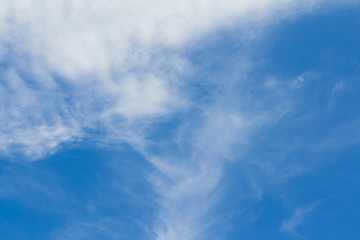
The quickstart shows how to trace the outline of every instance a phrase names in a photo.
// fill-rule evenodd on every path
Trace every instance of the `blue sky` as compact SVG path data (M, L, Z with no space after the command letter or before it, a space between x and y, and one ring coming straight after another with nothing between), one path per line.
M34 4L21 0L5 1L0 4L0 191L0 240L11 240L82 240L95 239L186 240L218 239L222 240L291 239L359 239L360 163L360 82L360 1L290 1L286 0L250 1L173 1L153 0L93 2L65 0L44 1Z

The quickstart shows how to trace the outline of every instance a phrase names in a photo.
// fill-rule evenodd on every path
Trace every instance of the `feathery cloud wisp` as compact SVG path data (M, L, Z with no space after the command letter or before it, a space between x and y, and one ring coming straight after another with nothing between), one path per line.
M283 0L261 1L154 1L111 1L106 3L98 1L41 1L41 5L24 0L0 2L0 29L4 36L0 41L0 52L3 65L4 79L1 83L1 121L7 123L0 128L0 152L9 155L20 152L30 159L41 159L44 155L54 152L63 143L92 135L90 130L104 131L106 135L113 134L114 139L131 143L144 154L157 170L148 178L157 191L160 207L154 231L158 240L193 239L205 238L207 227L215 223L207 217L220 194L217 187L221 184L223 165L226 159L232 159L246 142L247 137L258 128L274 121L286 113L287 109L262 103L251 105L248 112L243 110L240 105L246 105L248 99L236 96L244 94L238 84L244 79L235 78L225 82L214 84L216 89L211 103L201 105L196 98L189 97L186 92L192 85L181 78L191 67L191 63L181 53L188 46L220 27L230 27L236 24L247 31L248 25L261 27L284 17L293 16L309 11L324 3L333 3L337 1L297 1ZM157 154L148 149L153 147L149 140L148 127L177 112L192 108L198 115L183 124L177 134L169 139L176 150L171 155ZM160 152L168 153L167 146L156 143ZM294 90L303 82L300 78L291 86ZM276 81L266 85L270 88L276 86ZM251 101L256 101L256 96L250 96Z
M3 121L10 122L16 111L22 123L7 126L2 131L12 132L13 138L5 134L1 141L3 153L10 154L15 146L32 159L39 158L62 143L84 135L84 128L90 128L95 124L112 122L108 119L123 119L131 121L141 118L152 118L171 113L182 107L187 107L185 96L181 89L182 82L178 77L186 70L187 60L181 57L180 50L188 44L221 26L229 27L236 23L245 28L250 23L263 25L280 17L291 16L310 10L321 4L334 1L309 1L305 4L301 1L278 0L266 1L174 1L170 2L161 0L153 1L109 1L105 3L98 1L71 1L67 0L43 1L37 4L24 0L0 2L0 29L2 36L0 43L0 58L4 64L3 71L13 71L23 80L16 88L17 95L7 95L6 99L17 102L3 109L1 116ZM46 144L40 139L31 143L23 139L34 138L33 127L29 124L35 117L42 137L52 144ZM32 92L34 84L41 87L42 94ZM11 86L2 83L3 91L10 93ZM49 110L44 109L44 102L54 103ZM26 101L27 105L21 104L19 100ZM21 92L22 100L17 97ZM67 114L61 114L64 108ZM28 113L31 107L33 113Z

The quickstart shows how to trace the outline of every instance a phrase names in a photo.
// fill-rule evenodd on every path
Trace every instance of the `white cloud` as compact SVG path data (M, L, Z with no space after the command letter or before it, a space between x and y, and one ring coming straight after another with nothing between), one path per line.
M35 94L21 94L29 87L23 84L16 87L16 95L10 95L10 86L3 86L3 91L7 92L7 99L16 99L17 107L6 107L1 117L4 122L12 122L11 114L17 114L23 123L21 128L16 124L5 126L8 132L23 132L24 138L31 139L32 131L36 131L27 113L31 104L33 114L44 111L43 103L54 102L51 123L41 124L46 119L38 114L36 123L41 127L44 141L33 141L27 150L29 141L21 140L20 134L15 138L4 137L2 151L8 152L11 144L24 146L24 152L35 153L38 157L61 142L71 140L92 122L104 121L108 123L108 118L117 117L131 121L141 118L152 118L173 112L187 105L180 87L182 83L176 77L186 69L186 59L179 57L178 51L219 27L229 27L236 24L245 29L249 24L264 25L277 19L308 11L323 3L332 3L336 1L306 1L274 0L236 1L230 0L220 1L212 0L204 1L176 0L172 1L156 0L150 2L145 0L127 1L73 1L69 0L39 1L35 4L28 0L6 0L0 2L0 31L2 37L0 43L0 57L5 65L2 71L8 71L8 65L16 72L22 72L21 76L30 76L31 80L43 88ZM86 119L73 118L77 126L64 125L64 116L55 112L65 108L72 114L80 112ZM104 119L94 117L94 108ZM42 147L45 141L53 142L47 147ZM60 98L70 100L70 105ZM23 102L34 102L27 105ZM40 91L43 96L39 97Z
M19 77L15 70L8 70L2 75L0 102L0 118L2 123L0 127L0 151L6 154L11 154L13 152L19 152L28 156L30 160L34 160L44 155L55 151L60 143L72 140L81 135L81 131L76 118L69 113L62 98L50 98L46 95L59 94L55 91L50 91L43 93L43 87L39 87L33 86Z
M279 104L271 106L263 106L262 99L258 100L254 94L245 94L237 85L251 84L251 80L244 77L241 81L232 77L224 77L228 80L218 88L213 97L213 104L198 106L201 110L198 115L194 114L190 120L186 120L170 142L174 145L154 143L156 150L143 150L145 156L158 169L148 179L155 187L159 196L158 202L161 207L158 214L157 224L154 230L158 240L197 239L209 239L208 231L213 225L220 224L221 219L211 214L215 205L221 196L222 180L224 164L228 161L238 159L242 152L246 150L249 138L253 133L266 125L272 124L284 114L281 106L286 104Z
M322 202L320 201L314 203L303 206L297 207L294 212L292 216L288 219L283 221L281 228L281 229L286 231L291 234L300 238L301 238L301 234L300 236L296 231L296 229L312 211L314 211L317 206Z
M2 59L4 76L1 83L1 105L0 119L4 123L0 129L0 151L8 155L18 150L33 159L37 159L57 149L60 144L86 135L86 129L97 130L102 127L107 133L114 132L115 137L135 144L139 148L148 148L148 143L143 140L142 130L162 116L169 115L190 105L193 101L185 96L186 83L179 79L188 67L187 60L180 56L182 50L218 28L238 26L246 30L255 26L260 27L288 16L294 16L310 11L324 3L334 4L338 1L262 0L244 1L222 0L180 0L84 1L57 0L49 1L41 0L35 3L29 0L3 0L0 4L0 55ZM174 139L180 148L186 149L184 156L156 156L146 150L141 150L159 172L149 178L158 191L161 208L157 219L159 223L154 230L158 240L201 239L207 227L213 223L207 216L219 195L218 188L221 178L224 159L233 159L245 144L248 136L261 126L275 120L284 113L276 108L264 109L254 105L247 113L234 103L246 104L246 98L238 98L237 79L231 80L228 89L219 84L223 91L219 91L214 106L199 106L204 114L195 122L187 123ZM289 230L294 225L290 222L285 224ZM275 81L267 87L276 86ZM298 85L302 83L299 78Z

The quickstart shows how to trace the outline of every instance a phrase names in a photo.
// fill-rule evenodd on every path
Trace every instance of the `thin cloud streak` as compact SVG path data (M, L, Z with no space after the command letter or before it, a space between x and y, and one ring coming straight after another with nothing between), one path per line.
M166 143L162 144L156 143L155 150L151 146L146 146L142 151L147 159L158 169L149 176L149 180L154 186L159 196L158 201L160 207L154 230L158 240L169 239L173 240L182 239L208 239L211 227L221 223L221 217L214 215L214 210L222 195L222 183L225 164L230 161L241 160L241 156L247 148L248 141L253 134L263 128L274 124L291 110L291 86L286 86L275 91L261 85L257 87L253 86L251 77L247 75L247 69L243 69L241 78L234 77L231 71L217 80L224 80L211 94L211 104L197 105L198 111L190 120L183 122L170 140L171 144ZM258 98L255 94L247 92L247 89L258 88L256 92L261 92L268 96L264 98ZM229 60L228 64L234 64L233 68L236 69L238 64L246 67L252 64ZM275 103L270 106L268 102Z
M282 224L281 229L299 238L302 238L301 235L296 232L296 228L302 224L302 223L309 214L317 208L322 201L317 201L317 202L303 206L301 206L297 207L292 215L289 219L284 220Z

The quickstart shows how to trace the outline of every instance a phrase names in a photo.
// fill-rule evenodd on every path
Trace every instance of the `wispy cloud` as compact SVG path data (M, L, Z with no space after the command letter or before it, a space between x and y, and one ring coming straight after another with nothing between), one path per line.
M289 219L283 221L281 228L283 230L299 238L302 238L301 235L296 232L296 228L301 225L307 216L318 207L319 204L321 204L321 201L319 201L314 203L303 206L301 206L297 207L292 215Z
M53 151L59 144L83 136L84 129L106 124L110 129L122 123L145 118L152 118L170 114L177 110L188 106L185 92L181 90L184 83L180 78L186 69L187 61L180 53L186 45L200 38L219 27L229 27L236 24L245 29L252 22L260 26L283 17L296 15L313 9L320 4L333 1L310 1L305 4L300 1L277 0L267 1L175 1L171 2L159 0L154 2L140 1L112 1L105 3L97 1L75 1L58 0L50 2L44 1L38 4L23 0L1 2L0 29L2 33L2 38L0 43L3 72L11 72L20 79L4 80L13 84L2 84L2 91L6 93L1 117L3 122L14 122L1 130L9 132L2 139L2 152L11 153L14 145L32 159L41 158L46 152ZM35 86L42 87L34 92ZM6 102L16 101L10 105ZM39 132L37 138L35 132Z
M207 96L212 104L197 104L197 111L193 112L190 119L182 122L169 141L167 137L164 143L160 140L152 145L147 146L142 150L147 159L157 168L149 177L149 180L155 187L159 196L158 199L160 207L156 224L155 233L158 240L169 239L205 239L210 238L207 234L210 228L224 219L212 214L222 194L222 185L224 166L228 161L241 160L241 155L246 151L250 138L256 132L267 126L274 124L292 108L288 105L292 99L288 95L293 89L290 85L276 90L265 88L260 84L254 84L251 77L246 74L248 70L244 68L240 79L231 75L238 71L230 71L219 78L221 84ZM238 58L236 58L237 65L228 58L228 65L234 64L233 69L237 68ZM252 92L261 92L264 96L260 98ZM250 93L246 91L248 89L255 90ZM244 62L243 66L250 66Z
M37 159L48 153L53 153L61 142L72 141L81 136L81 130L76 117L72 115L64 99L60 96L56 97L60 92L47 89L42 86L35 86L20 77L15 70L9 69L2 73L2 80L0 84L1 94L0 99L1 113L0 117L2 124L0 128L1 133L0 138L0 151L6 154L10 154L16 152L25 154L31 160Z
M147 177L156 190L159 207L153 232L158 240L189 240L206 238L206 230L216 221L208 216L221 195L220 188L224 162L237 158L246 146L252 133L276 121L287 113L291 107L285 92L300 88L305 80L301 75L288 86L281 85L274 79L259 87L254 87L262 93L274 93L260 100L256 95L244 91L244 84L248 82L246 68L250 62L244 61L244 67L236 70L239 76L228 75L220 81L212 79L196 79L198 83L214 85L214 91L210 94L208 103L188 94L193 85L181 77L194 70L190 60L183 56L184 49L213 31L238 25L244 32L255 25L252 35L260 34L263 27L280 19L296 16L313 10L325 3L335 4L337 1L292 1L288 0L220 1L142 1L71 1L61 0L33 2L24 0L0 2L0 31L5 34L0 43L3 79L0 86L1 111L0 120L5 123L0 129L0 151L6 155L21 153L31 160L39 159L57 149L63 143L91 136L92 132L103 131L107 138L103 141L126 142L137 148L156 169ZM188 120L183 120L164 142L154 142L149 129L159 122L164 122L175 113L187 114L193 112ZM300 208L290 220L284 222L283 228L291 233L312 208ZM92 225L80 224L68 231L79 231L81 237ZM104 229L101 224L93 227L101 231ZM281 97L273 101L272 96ZM356 1L342 1L350 4Z

